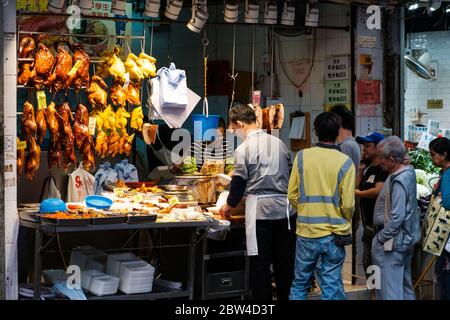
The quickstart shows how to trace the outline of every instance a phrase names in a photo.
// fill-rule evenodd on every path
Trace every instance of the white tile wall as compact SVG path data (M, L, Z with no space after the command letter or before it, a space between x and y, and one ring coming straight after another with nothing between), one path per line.
M405 110L405 132L411 121L408 112L411 108L419 108L421 112L429 113L422 118L425 125L428 123L428 119L435 119L441 121L440 128L450 128L450 60L448 60L450 49L450 31L444 31L442 32L431 32L425 33L427 35L429 52L434 60L439 61L438 76L437 81L433 81L421 79L408 69L406 73ZM444 108L440 110L435 110L427 109L427 99L443 99L444 104ZM424 33L418 34L411 34L412 40Z

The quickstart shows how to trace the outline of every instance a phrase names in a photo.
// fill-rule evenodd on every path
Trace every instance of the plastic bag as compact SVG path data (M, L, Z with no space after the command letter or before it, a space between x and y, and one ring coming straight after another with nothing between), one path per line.
M116 170L117 174L119 180L127 182L137 182L139 181L138 174L136 167L134 165L129 163L128 160L125 159L115 165L114 169Z
M175 64L172 62L169 68L164 67L158 70L157 74L160 79L160 97L161 107L165 108L168 107L185 108L188 104L188 92L186 75L184 70L176 69Z
M118 181L118 176L117 171L112 168L110 163L106 161L100 165L100 168L95 175L94 192L96 194L101 194L108 183L114 184Z
M56 185L55 178L52 176L48 176L44 182L43 187L41 194L41 201L43 200L52 198L61 199L61 194Z
M85 197L89 195L94 195L94 186L95 180L94 176L87 171L82 167L80 167L69 175L68 190L67 202L80 202L84 201Z

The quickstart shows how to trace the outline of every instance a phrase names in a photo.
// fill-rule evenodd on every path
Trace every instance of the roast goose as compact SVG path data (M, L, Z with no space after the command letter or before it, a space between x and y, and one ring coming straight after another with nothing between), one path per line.
M52 92L57 92L61 90L67 89L70 84L69 74L73 66L73 59L69 51L68 46L65 40L61 40L56 43L57 48L57 52L56 61L53 71L49 78L50 86Z
M75 141L71 123L73 120L72 112L67 102L58 107L58 112L60 116L61 122L62 148L63 147L63 163L64 170L67 170L72 164L75 169L76 165L76 158L74 146L75 146Z
M83 86L88 88L90 81L89 69L90 67L90 59L89 55L85 52L80 44L76 44L72 46L73 54L73 64L79 68L70 74L69 75L67 80L66 87L70 87L72 84L77 94Z
M49 78L52 73L54 67L55 61L55 57L46 45L42 43L42 42L39 42L37 51L35 55L35 59L32 68L33 66L32 74L31 78L36 89L41 90L46 86L50 86L51 82ZM42 37L41 36L40 41L41 41Z
M28 180L32 180L36 175L40 165L40 160L41 150L39 146L36 141L37 126L35 117L34 108L32 104L27 101L23 106L22 125L22 132L25 138L27 146L28 155L25 160L25 175ZM18 155L18 171L20 174L20 171L23 166L23 162L24 152Z
M262 109L262 129L267 130L268 133L275 129L281 129L283 124L284 118L284 107L282 104L278 104L274 106L265 107L267 108Z
M76 144L81 153L82 157L82 164L85 169L89 171L93 167L95 167L94 150L94 142L92 137L89 133L89 113L87 108L83 105L79 104L76 111L75 115L74 132Z
M30 37L24 37L21 41L19 45L19 49L18 58L32 58L34 50L35 50L36 46L34 39ZM27 85L33 76L32 71L32 62L19 62L19 68L18 73L19 71L18 79L17 81L19 85Z
M51 102L46 109L46 114L47 126L49 131L50 137L49 149L48 154L48 165L50 169L53 165L59 167L62 156L62 141L61 137L60 124L62 120L56 109L54 102Z

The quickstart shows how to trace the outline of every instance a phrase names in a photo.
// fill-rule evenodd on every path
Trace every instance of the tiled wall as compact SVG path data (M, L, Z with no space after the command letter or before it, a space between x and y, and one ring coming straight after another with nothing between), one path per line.
M182 24L170 26L170 32L156 35L155 42L154 54L159 60L159 67L167 64L167 57L170 56L177 66L186 70L188 78L188 85L196 92L202 96L203 90L202 86L203 72L202 59L203 49L201 45L203 34L196 34L190 31ZM351 33L341 30L317 29L316 54L312 73L303 88L302 111L311 111L313 117L324 110L325 91L324 84L324 70L327 57L333 55L351 55ZM215 26L211 25L207 27L207 32L210 43L208 50L210 60L232 60L233 26L223 25ZM291 84L284 74L278 60L276 70L279 81L280 94L286 108L287 119L280 134L285 143L289 146L289 114L297 109L299 101L297 88ZM311 59L313 51L313 35L305 35L291 38L285 37L281 38L284 57L284 61L290 62L300 59ZM236 70L251 71L252 25L239 25L236 30L237 37L236 52ZM320 5L320 17L319 26L350 26L350 6L328 5ZM263 71L263 64L262 57L265 52L267 35L267 27L257 27L256 31L255 52L255 69L260 75ZM210 18L219 21L224 20L221 6L218 10L210 9ZM184 10L185 18L190 14ZM195 112L201 111L198 105ZM287 69L291 68L287 64Z
M405 86L405 132L407 132L408 125L411 124L411 108L417 108L422 112L429 113L422 118L422 123L427 125L429 119L440 120L440 128L450 128L450 62L449 58L450 46L450 31L444 31L442 32L436 32L409 34L412 40L423 35L427 36L428 42L427 46L432 60L437 60L439 64L436 81L421 79L408 69L406 69ZM427 109L427 99L443 99L443 109Z

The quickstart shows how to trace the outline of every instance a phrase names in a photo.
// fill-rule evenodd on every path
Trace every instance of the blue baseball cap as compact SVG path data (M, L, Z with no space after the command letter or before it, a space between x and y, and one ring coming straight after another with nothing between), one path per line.
M377 132L372 132L365 136L360 136L356 137L356 139L357 143L361 144L366 143L373 143L377 144L385 138L386 137L382 134Z

